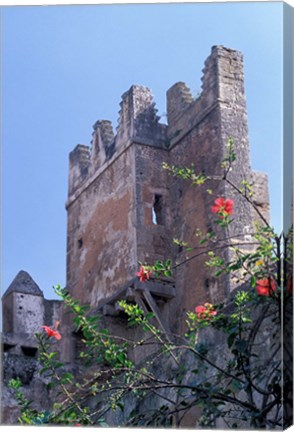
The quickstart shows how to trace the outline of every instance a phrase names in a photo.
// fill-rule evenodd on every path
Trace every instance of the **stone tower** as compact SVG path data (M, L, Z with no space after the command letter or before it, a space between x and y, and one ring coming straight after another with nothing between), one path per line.
M101 308L106 315L115 312L116 301L120 298L134 299L145 309L154 311L160 325L167 331L178 331L184 321L185 312L195 305L205 301L216 302L223 300L233 288L225 278L215 279L205 266L205 255L181 265L186 257L185 251L171 242L174 237L195 246L195 229L199 228L205 233L215 225L210 209L215 199L201 188L193 187L183 180L172 177L162 168L163 162L178 166L190 166L193 162L196 173L202 172L208 175L221 175L222 171L220 165L225 155L228 138L233 136L238 160L229 176L232 182L241 185L242 180L252 181L253 175L250 165L246 107L242 56L240 52L214 45L203 69L202 93L194 100L188 87L182 82L177 83L167 91L167 125L160 123L150 89L135 85L122 95L118 126L115 135L109 120L99 120L94 124L92 146L79 145L70 153L69 190L66 206L68 214L67 253L67 290L84 304L90 304L91 308ZM231 235L242 235L245 242L250 239L250 231L254 217L248 204L239 198L233 188L213 180L208 186L216 195L235 199L235 220ZM170 257L177 265L172 279L164 281L155 280L143 285L134 277L139 262L153 264L157 259L164 260ZM267 184L263 176L254 173L254 181L259 184L259 200L256 204L263 211L268 210L262 196L267 197Z
M43 323L44 311L44 299L42 291L28 273L24 271L20 271L10 285L2 297L3 313L3 331L5 336L4 341L4 351L8 351L28 355L34 356L36 352L36 342L34 338L34 334L39 331Z
M59 300L46 300L40 288L28 273L21 270L14 279L2 297L2 306L3 326L2 341L3 345L2 358L2 377L3 381L1 389L1 423L8 424L12 424L16 423L19 416L19 408L15 399L8 386L10 379L19 378L22 384L24 393L37 409L45 409L50 407L49 395L46 387L46 383L39 374L40 366L38 359L38 348L35 333L43 331L41 326L45 324L51 326L55 320L60 319L61 306L62 302Z
M205 265L206 258L194 234L198 227L204 234L217 227L211 210L215 197L233 198L235 203L234 222L230 227L230 236L238 236L247 246L253 221L257 217L228 183L210 180L204 187L193 186L185 180L170 176L161 166L165 162L172 166L190 167L193 162L195 172L213 176L222 175L221 163L226 153L226 146L229 136L234 139L237 159L229 176L231 182L240 186L243 179L254 183L254 204L265 217L269 220L269 207L267 175L251 171L250 164L242 54L222 46L214 46L204 65L201 94L195 100L184 82L175 83L167 92L167 125L160 123L151 92L148 88L134 85L122 95L116 134L109 120L98 120L95 124L91 146L78 145L70 154L68 199L66 205L68 215L67 234L67 291L82 304L89 304L92 312L102 312L105 326L114 334L125 336L129 330L116 302L123 298L137 303L146 311L152 311L158 324L167 334L178 333L184 327L186 312L205 302L217 303L225 299L234 287L226 276L216 278ZM70 316L59 301L44 299L42 291L26 272L21 270L2 297L4 357L5 366L3 406L4 422L13 423L17 417L17 408L8 391L7 382L12 377L21 377L29 399L33 399L37 407L43 407L50 402L43 383L38 377L37 350L34 333L40 331L42 325L52 326L56 320L60 320L62 337L59 346L62 361L69 362L75 367L80 342ZM142 284L135 275L140 263L153 264L157 260L164 260L172 258L174 270L171 278L151 280ZM184 248L172 242L173 237L186 242L195 249L188 255ZM131 355L139 361L146 355L138 346ZM225 260L229 259L229 249L221 251ZM207 187L213 191L213 196L206 192Z
M60 319L60 311L62 302L59 300L46 300L40 288L32 278L26 271L21 270L14 279L3 295L2 299L3 333L4 352L23 355L29 357L35 357L37 353L37 344L34 334L41 331L41 326L45 324L49 326L53 325L54 321Z

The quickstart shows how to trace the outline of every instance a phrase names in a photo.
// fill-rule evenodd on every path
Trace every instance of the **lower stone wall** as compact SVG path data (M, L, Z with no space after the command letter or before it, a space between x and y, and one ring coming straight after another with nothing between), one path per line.
M5 424L9 425L18 424L18 418L20 413L13 392L9 387L8 384L10 380L19 378L23 386L22 386L21 390L28 400L32 401L31 407L40 410L50 409L51 403L51 398L46 386L46 381L40 376L39 372L41 367L40 364L36 358L31 358L9 353L3 353L2 361L3 375L1 410L1 424Z

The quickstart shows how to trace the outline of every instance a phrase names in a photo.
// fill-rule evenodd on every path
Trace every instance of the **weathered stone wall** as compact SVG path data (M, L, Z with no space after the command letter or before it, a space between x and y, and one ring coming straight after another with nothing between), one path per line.
M169 152L165 149L160 149L149 146L136 144L136 158L135 162L136 166L136 200L135 198L137 226L136 243L138 261L145 262L151 265L158 259L165 260L170 257L171 243L170 235L171 229L171 206L169 192L169 177L162 167L163 162L169 161Z
M134 182L134 148L129 147L105 169L101 173L91 184L82 191L76 199L72 199L68 204L67 276L67 286L74 297L79 298L83 304L87 303L94 307L103 299L112 294L134 274L136 258L135 233Z
M153 167L150 159L142 171L140 165L137 147L148 148L153 152L153 160L156 160L156 148L161 148L164 142L164 125L159 125L150 91L144 87L132 86L129 91L123 94L122 98L118 129L115 138L111 130L110 122L100 121L95 123L91 149L79 145L70 155L69 198L67 203L68 217L67 254L67 286L73 296L94 307L106 298L111 296L134 276L138 261L137 250L137 238L141 221L137 221L139 204L137 200L136 180L138 176L138 170L152 179L157 178L158 170Z
M215 190L216 184L207 184L203 186L192 186L190 182L180 179L172 179L170 186L173 219L172 224L172 237L188 243L190 247L196 248L187 255L184 248L174 246L174 262L183 263L187 257L200 254L199 256L177 267L176 274L176 297L171 305L178 309L171 316L177 316L180 327L184 321L185 312L191 309L191 305L201 304L206 301L217 302L223 298L228 288L225 284L220 286L213 278L205 265L207 255L201 255L202 249L195 235L197 227L204 235L211 229L215 229L210 209L216 196L225 196L222 190L217 190L215 196L207 194L206 187ZM202 122L187 133L171 150L171 155L174 165L189 166L193 163L196 174L203 171L209 176L219 170L219 164L222 157L222 148L219 144L218 110L216 109L207 116ZM211 124L215 125L212 129Z
M39 376L40 365L36 358L31 358L9 353L4 353L2 359L2 364L3 372L2 376L3 384L1 390L1 424L17 424L17 420L20 414L19 408L16 401L12 390L8 389L8 382L12 379L20 379L22 386L22 392L32 403L31 407L40 410L45 410L50 408L52 403L49 393L46 387L46 381Z
M45 322L43 321L44 313L44 301L43 297L26 294L18 293L13 293L14 309L14 327L13 331L16 333L24 333L33 334L38 331L40 331L41 326Z
M2 297L2 307L3 331L8 332L13 332L14 319L14 315L13 310L14 312L13 305L13 296L11 295L4 299Z
M167 135L170 143L170 160L173 165L190 167L193 162L195 172L214 177L222 177L223 170L221 163L227 153L227 144L230 137L234 139L237 158L229 175L229 180L241 188L243 180L251 181L251 171L249 159L249 151L245 97L244 90L242 54L222 47L213 47L211 54L204 64L202 92L196 100L193 99L186 85L182 83L175 84L167 93L168 123ZM209 181L203 186L191 186L191 183L180 179L171 179L169 184L172 221L172 236L188 242L192 247L196 248L192 255L200 254L200 256L179 267L176 273L176 298L171 301L170 308L175 309L171 316L177 316L180 326L184 319L185 311L191 309L191 302L196 305L206 301L215 302L222 301L234 287L226 277L216 279L205 266L206 256L201 254L201 250L195 236L195 229L199 228L204 234L211 230L218 232L211 209L216 197L234 198L234 223L229 230L231 236L237 235L238 241L248 241L251 228L251 208L229 185L219 181ZM187 255L182 248L174 248L174 262L183 262ZM229 257L227 250L219 252L227 261ZM207 193L206 188L214 191L211 195Z

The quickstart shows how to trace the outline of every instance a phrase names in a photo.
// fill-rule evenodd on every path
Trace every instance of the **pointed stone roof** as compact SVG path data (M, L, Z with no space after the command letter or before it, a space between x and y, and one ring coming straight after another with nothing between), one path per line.
M43 293L40 289L38 285L36 283L28 273L22 270L21 270L14 279L4 294L2 298L6 297L9 294L15 292L26 294L34 295L43 297Z

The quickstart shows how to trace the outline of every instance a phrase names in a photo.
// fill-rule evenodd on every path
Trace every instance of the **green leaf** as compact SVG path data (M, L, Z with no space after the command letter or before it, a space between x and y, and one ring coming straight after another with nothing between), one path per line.
M120 402L117 402L117 407L120 408L121 411L124 412L124 404Z
M72 382L74 378L73 374L72 374L68 372L64 374L61 378L61 383L64 384L68 384Z
M124 364L126 357L125 353L121 352L117 354L117 357L119 361L123 364Z
M147 320L152 319L154 317L154 313L152 312L148 312L145 316Z
M250 281L251 287L255 287L256 285L256 280L257 280L255 276L252 276Z
M48 354L48 359L53 359L55 356L56 358L57 352L52 352Z
M22 386L22 384L19 378L15 379L11 379L9 382L9 388L11 388L17 390Z
M154 266L155 270L164 270L164 266L162 262L159 260L157 261L156 261Z
M170 269L171 263L171 259L167 259L165 265L166 268L169 269Z

